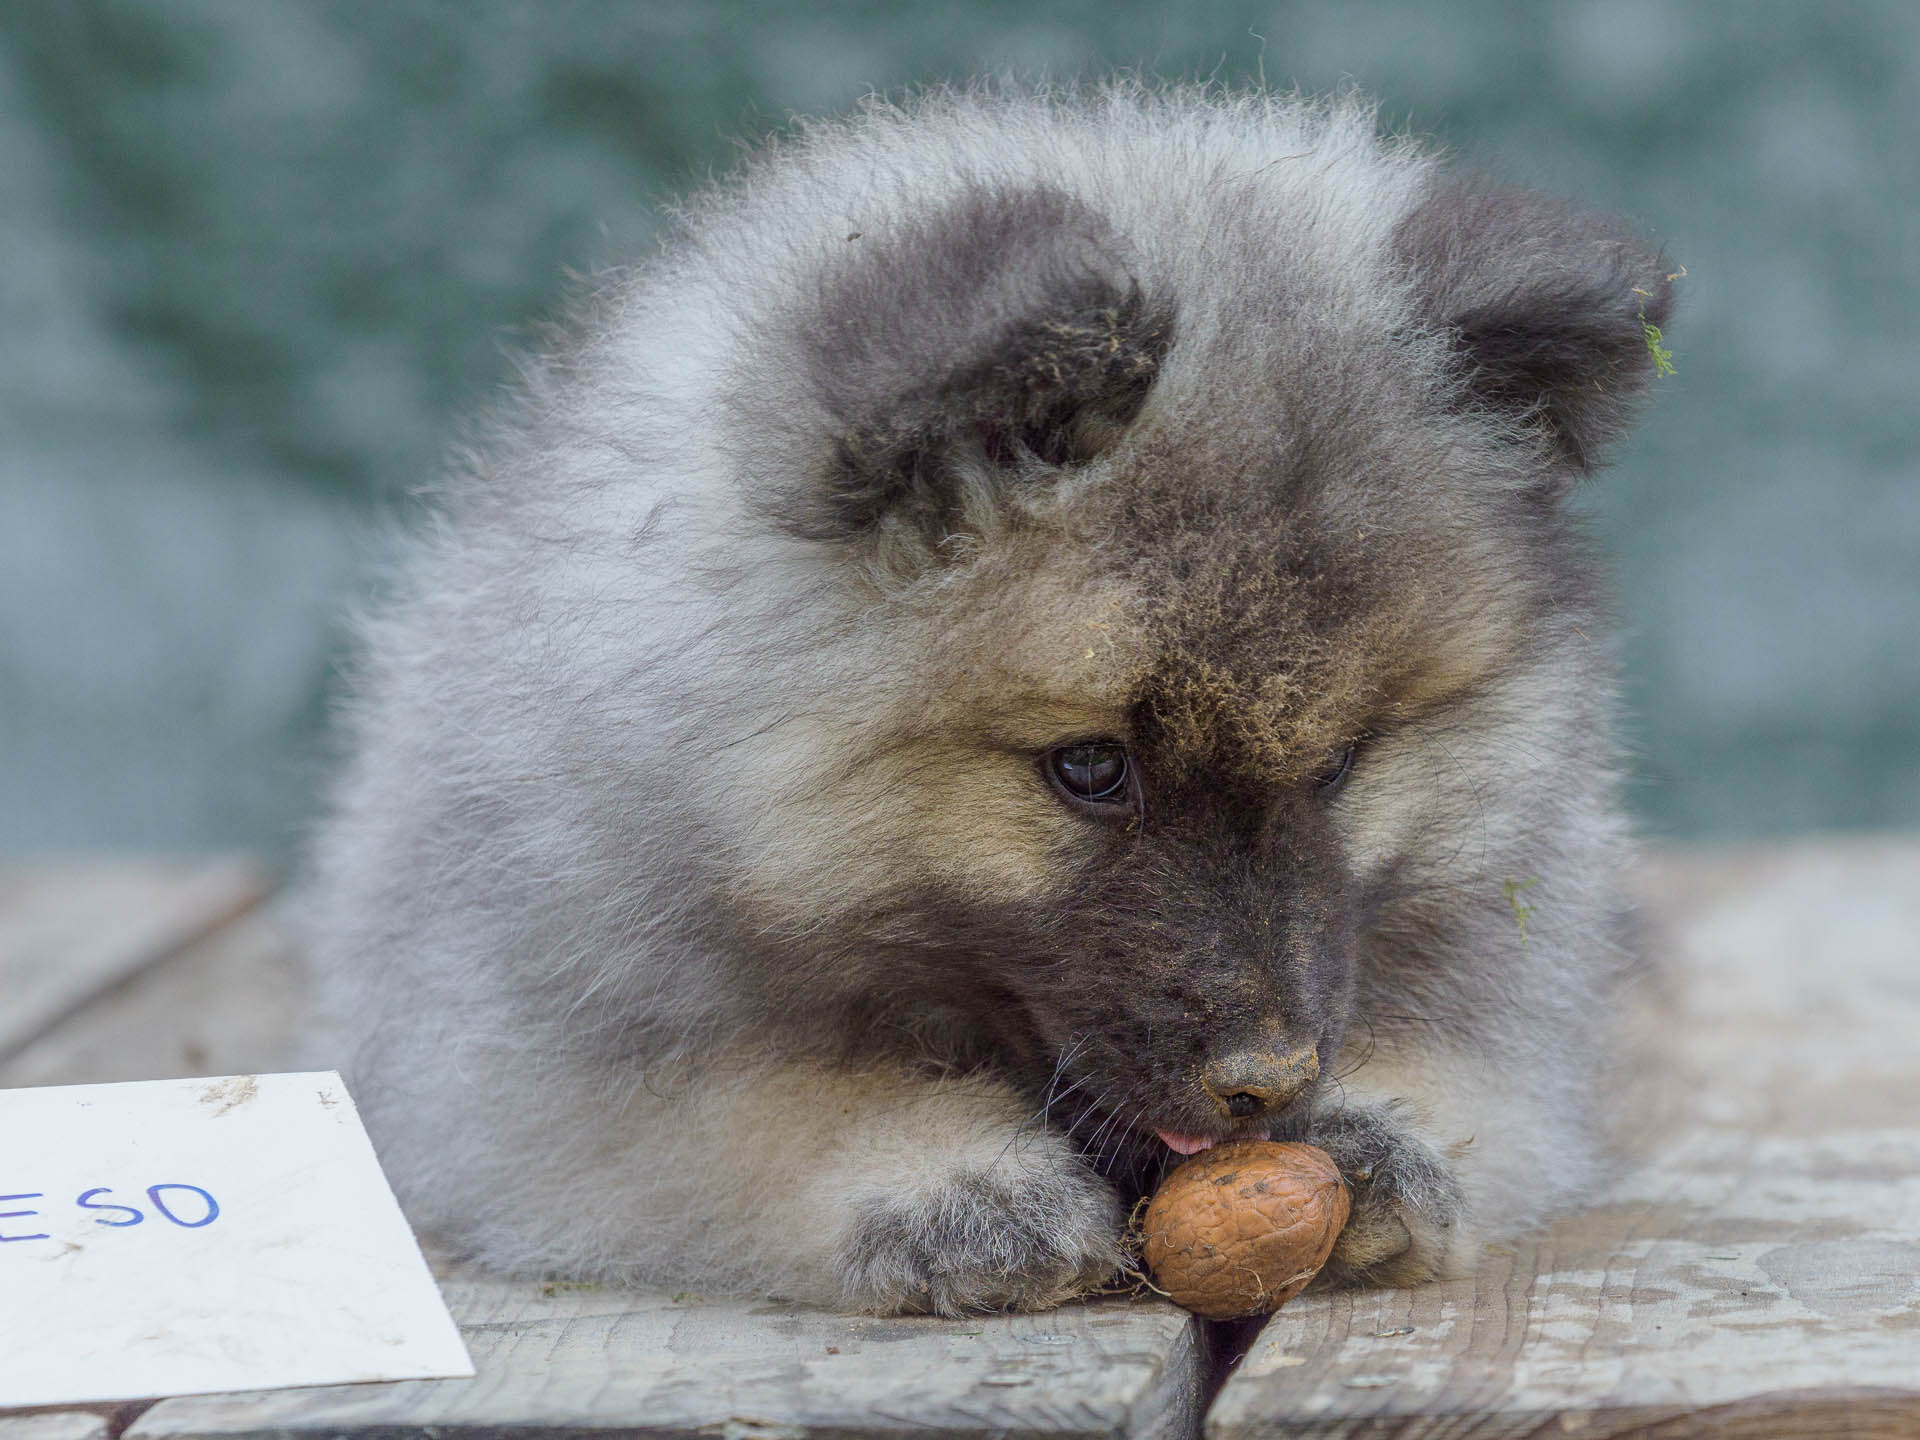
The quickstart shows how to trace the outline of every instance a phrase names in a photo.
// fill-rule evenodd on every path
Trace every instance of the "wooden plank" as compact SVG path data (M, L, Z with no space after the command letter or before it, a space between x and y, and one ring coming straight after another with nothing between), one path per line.
M89 1409L19 1409L10 1412L0 1408L0 1440L107 1440L113 1429L106 1416Z
M1110 1297L1048 1313L960 1320L842 1318L779 1303L715 1302L661 1293L533 1285L456 1272L444 1284L479 1372L471 1381L413 1382L169 1400L146 1412L124 1440L228 1440L467 1431L496 1436L794 1437L836 1436L1174 1437L1197 1434L1207 1365L1201 1324L1160 1302Z
M151 966L102 995L0 1063L0 1087L76 1084L281 1071L292 1068L301 979L295 955L263 911L256 910Z
M88 1410L38 1410L22 1412L0 1411L0 1440L108 1440L111 1430L108 1416Z
M1376 1437L1669 1434L1767 1437L1920 1435L1920 844L1837 844L1651 865L1641 881L1662 978L1646 990L1632 1025L1637 1081L1618 1109L1632 1161L1597 1207L1490 1253L1473 1279L1409 1290L1302 1297L1270 1322L1211 1410L1205 1433L1214 1440L1261 1436Z
M117 862L76 865L13 865L0 869L0 1035L0 1061L8 1057L107 990L195 940L212 933L260 902L268 889L260 870L245 861L227 860L195 864L175 862Z

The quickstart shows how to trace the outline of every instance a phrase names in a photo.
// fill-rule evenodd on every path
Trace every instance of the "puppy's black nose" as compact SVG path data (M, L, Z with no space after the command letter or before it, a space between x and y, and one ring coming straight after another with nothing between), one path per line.
M1229 1118L1243 1119L1284 1108L1307 1088L1318 1074L1318 1055L1311 1047L1284 1057L1268 1051L1241 1051L1218 1057L1206 1065L1201 1076L1203 1086Z

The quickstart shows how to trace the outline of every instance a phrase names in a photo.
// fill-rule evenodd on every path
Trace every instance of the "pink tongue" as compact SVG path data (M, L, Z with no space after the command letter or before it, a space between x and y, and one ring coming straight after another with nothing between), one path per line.
M1188 1156L1214 1146L1217 1141L1208 1137L1184 1135L1157 1128L1156 1133L1168 1147L1180 1155Z

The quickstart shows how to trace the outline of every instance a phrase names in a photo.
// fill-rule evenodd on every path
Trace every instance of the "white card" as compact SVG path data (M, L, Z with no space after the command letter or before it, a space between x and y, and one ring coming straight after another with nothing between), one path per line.
M472 1376L472 1364L337 1073L325 1072L0 1091L0 1408L363 1381Z

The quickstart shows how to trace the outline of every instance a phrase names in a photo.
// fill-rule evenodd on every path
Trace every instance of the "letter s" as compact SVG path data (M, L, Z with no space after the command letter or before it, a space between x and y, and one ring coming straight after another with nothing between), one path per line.
M77 1206L84 1209L98 1211L121 1211L132 1218L116 1220L95 1217L95 1224L124 1228L139 1224L147 1217L138 1209L114 1203L93 1203L93 1197L111 1193L110 1187L96 1187L81 1194L76 1201Z

